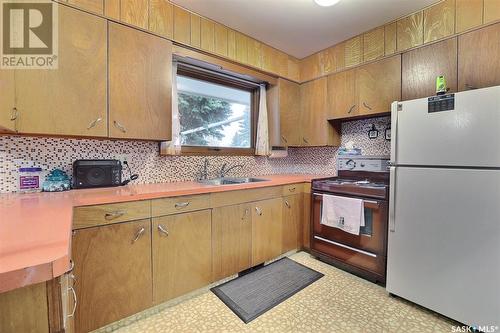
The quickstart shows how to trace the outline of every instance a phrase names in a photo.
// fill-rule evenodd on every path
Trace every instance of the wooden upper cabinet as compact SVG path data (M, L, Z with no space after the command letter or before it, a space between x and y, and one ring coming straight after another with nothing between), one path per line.
M19 113L17 121L18 131L23 133L103 137L107 135L107 96L106 92L107 52L107 28L105 19L62 5L58 5L59 15L59 41L58 68L51 70L17 70L15 80L17 107Z
M252 267L252 235L251 204L241 204L216 208L212 209L212 249L213 271L213 280L217 281Z
M424 10L424 43L428 43L454 34L455 30L455 14L456 0L445 0Z
M385 33L384 26L382 26L363 34L363 61L370 61L384 56L384 51Z
M458 90L460 91L472 88L479 88L500 85L500 22L493 25L461 35L458 40Z
M120 18L122 22L139 27L143 29L148 29L149 11L149 0L120 0Z
M358 97L359 115L372 115L376 114L387 113L391 111L391 105L393 101L397 101L401 99L401 55L396 55L377 62L362 66L356 69L356 89Z
M170 39L173 37L173 5L166 0L150 0L149 7L150 5L149 30Z
M75 231L72 242L72 259L74 263L75 287L78 302L76 307L75 322L75 333L88 332L146 309L152 305L151 244L151 224L150 219L89 228Z
M212 282L211 210L203 210L187 213L153 218L153 241L152 245L153 261L153 292L155 305L168 300L205 286Z
M423 13L424 12L420 11L397 21L397 51L402 51L423 44Z
M191 34L191 16L189 12L185 10L180 7L173 5L173 22L174 20L173 32L174 40L181 43L188 45L190 44Z
M171 133L172 55L172 45L170 41L130 28L109 22L109 136L115 138L122 138L152 140L170 140Z
M103 0L68 0L68 3L77 7L102 15L104 12L104 7Z
M303 144L301 135L300 108L300 84L283 79L279 79L279 103L280 125L280 138L283 145L288 146L299 146Z
M436 91L436 76L445 75L447 85L451 92L457 92L457 39L453 38L446 40L407 52L402 54L402 100L407 100L425 97L435 95Z
M14 79L15 75L15 70L0 70L0 90L2 93L2 97L0 100L0 133L5 131L9 132L16 131L16 124L17 112L15 102L15 83Z
M304 196L301 192L300 194L290 195L283 198L283 214L282 237L282 254L292 250L300 248L302 243L301 239L302 235L302 225L304 206Z
M483 0L456 0L456 34L464 31L481 25L483 18Z
M301 120L300 125L302 128L302 145L311 146L316 146L337 145L340 141L339 135L335 133L333 128L327 120L327 78L324 77L319 79L302 84L300 88L301 92Z
M216 23L214 25L214 47L215 53L225 57L227 57L228 53L228 28L222 24ZM202 47L205 34L203 32L203 23L202 26ZM209 34L209 31L206 33ZM211 29L206 29L209 30Z
M363 36L359 35L345 42L345 66L346 68L355 66L363 62Z
M260 264L275 258L281 254L282 246L282 198L275 198L277 199L272 199L255 202L252 206L252 266Z
M211 53L218 53L224 56L224 48L227 55L227 30L228 29L224 30L225 27L219 25L217 28L217 37L216 34L216 27L213 21L203 18L201 18L200 34L201 38L201 49ZM217 51L216 48L216 39L217 41ZM225 33L225 40L224 37L224 31Z
M500 20L500 1L496 0L484 0L484 23L488 23L492 22L496 20Z
M338 119L352 117L358 115L359 105L357 105L356 92L356 87L355 70L353 69L333 74L328 77L328 112L327 119Z

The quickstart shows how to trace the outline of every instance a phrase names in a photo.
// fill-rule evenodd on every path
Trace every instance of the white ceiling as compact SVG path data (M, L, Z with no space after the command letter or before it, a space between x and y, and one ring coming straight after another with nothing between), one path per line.
M302 58L366 31L431 4L438 0L341 0L338 4L331 7L321 7L315 4L313 0L172 0L172 2L199 14L205 16L272 46L298 58Z

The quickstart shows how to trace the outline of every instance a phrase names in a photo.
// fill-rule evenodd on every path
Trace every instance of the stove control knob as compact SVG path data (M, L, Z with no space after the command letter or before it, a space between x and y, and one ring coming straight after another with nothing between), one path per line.
M346 163L346 167L350 170L352 170L356 167L356 163L353 159L349 159Z

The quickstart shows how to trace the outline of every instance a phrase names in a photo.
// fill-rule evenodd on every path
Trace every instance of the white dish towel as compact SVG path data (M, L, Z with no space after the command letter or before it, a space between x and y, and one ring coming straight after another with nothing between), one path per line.
M365 226L364 207L364 203L362 199L351 198L347 197L329 195L323 194L322 213L321 224L331 227L339 228L344 231L358 236L360 232L360 227Z

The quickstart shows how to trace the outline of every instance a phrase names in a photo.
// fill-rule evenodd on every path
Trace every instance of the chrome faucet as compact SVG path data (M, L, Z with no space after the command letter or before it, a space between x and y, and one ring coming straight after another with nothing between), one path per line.
M207 158L205 158L203 166L200 168L199 172L199 176L198 180L207 180L208 178L208 170L209 162Z
M224 163L221 168L219 175L221 178L225 177L226 173L227 173L232 170L238 167L241 168L245 167L241 164L238 164L227 168L227 163Z

